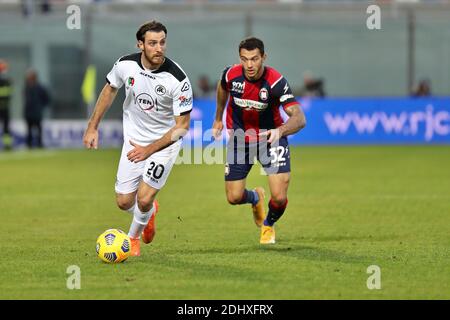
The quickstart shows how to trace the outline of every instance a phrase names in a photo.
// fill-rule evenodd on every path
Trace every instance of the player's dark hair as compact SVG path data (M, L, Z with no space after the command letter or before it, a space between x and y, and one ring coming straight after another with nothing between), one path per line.
M263 57L264 53L264 45L263 41L255 37L248 37L241 41L239 45L239 54L242 48L250 51L255 49L259 49L260 52Z
M141 25L136 34L136 39L139 41L144 41L145 37L145 33L149 31L155 32L159 32L163 31L167 36L167 30L165 26L161 23L157 21L153 20L153 21L146 22L145 24Z

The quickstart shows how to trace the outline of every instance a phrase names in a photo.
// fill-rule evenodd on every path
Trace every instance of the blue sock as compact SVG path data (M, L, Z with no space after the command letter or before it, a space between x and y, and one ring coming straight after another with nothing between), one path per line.
M242 199L239 204L251 203L252 205L256 205L256 204L259 200L258 194L253 190L250 191L250 190L245 189L243 194Z
M254 198L253 199L252 205L256 205L258 203L259 199L258 193L256 191L252 190L253 191L249 191L253 194Z
M271 226L271 227L275 224L273 222L269 222L267 218L267 216L263 223L265 227L266 226Z

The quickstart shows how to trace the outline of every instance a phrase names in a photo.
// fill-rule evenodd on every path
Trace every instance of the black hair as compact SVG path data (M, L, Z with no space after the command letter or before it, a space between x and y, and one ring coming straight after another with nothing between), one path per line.
M141 25L136 34L136 39L139 41L144 41L145 35L145 33L149 31L155 32L159 32L163 31L167 36L167 28L161 23L157 21L153 20L153 21L146 22L145 24Z
M240 42L239 47L239 52L243 49L249 50L259 49L262 57L264 54L264 45L263 41L255 37L248 37L250 38L246 38Z

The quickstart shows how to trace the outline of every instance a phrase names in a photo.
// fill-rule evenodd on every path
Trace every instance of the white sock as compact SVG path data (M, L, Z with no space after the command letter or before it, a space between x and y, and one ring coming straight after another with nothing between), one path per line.
M137 206L137 201L135 201L134 205L128 209L126 211L130 213L130 214L134 214L135 207Z
M128 232L129 237L136 239L140 238L141 234L151 217L154 212L155 211L153 205L152 208L147 212L143 212L139 209L138 205L134 205L134 213L132 222L130 226L129 233Z

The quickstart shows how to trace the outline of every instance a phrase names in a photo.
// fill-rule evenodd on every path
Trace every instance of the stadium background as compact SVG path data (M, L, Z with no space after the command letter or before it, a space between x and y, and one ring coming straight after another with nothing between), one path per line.
M30 14L25 16L16 1L2 1L1 20L0 56L10 61L10 76L15 84L11 108L13 119L20 120L22 116L22 94L25 71L31 67L36 69L43 84L49 89L53 99L51 106L46 112L46 119L85 119L88 112L80 91L87 66L92 65L96 67L95 92L99 92L104 84L104 78L117 58L135 50L135 33L138 24L151 18L163 19L169 29L168 56L182 63L194 87L195 93L199 93L198 80L201 75L206 75L212 83L216 83L225 65L238 62L236 48L240 39L249 35L255 35L264 39L269 57L267 63L280 70L287 78L295 91L303 85L303 75L307 71L324 80L325 91L330 101L321 102L318 110L335 107L332 99L339 97L358 98L402 97L406 100L379 102L373 111L389 112L395 105L405 112L426 112L427 101L412 106L408 98L413 87L423 78L431 79L432 95L441 97L449 95L450 81L450 26L448 22L450 6L443 1L385 1L378 3L381 9L381 30L370 30L365 26L369 15L366 10L370 2L360 1L155 1L51 1L51 12L43 13L38 2L32 1ZM424 137L425 121L416 136L400 124L397 132L383 131L378 139L368 139L377 142L427 142ZM77 136L65 145L77 144L80 126L72 128L74 132L61 132L61 127L70 128L65 122L54 129L50 124L46 126L47 145L58 145L57 136ZM81 29L67 28L67 21L73 12L66 13L69 4L77 4L81 9ZM449 142L450 116L448 110L441 118L438 142ZM340 110L343 118L346 111L357 111L362 118L368 103L356 101ZM107 115L106 119L120 119L122 91ZM321 127L319 122L314 122L308 130L312 137L325 134L330 128L316 134L315 130ZM336 139L329 134L330 142L355 142L355 138L346 140L346 132ZM207 105L203 114L205 122L210 122L209 109L215 106ZM361 135L361 144L366 137L376 133L364 128ZM327 143L326 139L316 140L305 137L307 143ZM19 122L16 132L23 132ZM314 103L307 102L303 105L313 107Z
M0 215L3 220L0 228L1 246L6 262L0 265L3 298L122 298L124 286L128 291L126 298L230 299L369 298L449 298L449 231L450 151L450 1L232 1L133 0L75 1L53 0L50 12L42 13L39 1L28 1L33 11L25 16L19 0L2 0L0 4L0 57L8 61L14 90L11 108L16 149L11 152L0 151ZM237 45L244 36L254 35L264 39L268 56L267 64L279 70L296 90L303 85L303 74L308 70L324 81L326 98L300 98L308 120L305 130L292 137L293 171L288 211L280 227L280 241L277 248L262 251L254 242L258 235L250 233L250 220L239 218L249 209L228 206L223 195L223 166L176 166L166 191L160 194L165 213L160 219L160 238L140 261L128 262L118 268L101 265L94 255L95 237L108 227L128 228L129 219L115 207L112 188L121 138L121 92L101 124L101 150L95 153L82 150L81 138L91 106L85 103L81 91L87 66L95 66L96 76L86 82L87 90L98 94L104 84L104 79L117 57L135 51L135 33L139 24L150 19L162 20L169 29L167 55L180 63L190 78L196 95L199 91L197 79L206 74L213 83L217 81L224 67L238 62ZM52 101L45 114L44 143L48 149L27 151L24 145L23 99L22 95L25 73L28 68L36 68L42 83L50 90ZM207 131L213 120L214 99L196 96L192 124ZM67 290L65 269L70 264L80 265L83 273L82 288L79 293ZM366 268L372 264L380 265L383 271L383 289L371 291L366 288ZM381 30L368 30L366 7L375 3L381 7ZM66 9L71 3L81 7L81 29L68 30ZM432 96L411 98L411 90L421 78L431 79ZM256 169L249 177L249 185L266 184L266 179ZM182 189L181 205L171 197ZM144 297L139 289L153 287ZM261 260L271 267L270 271L261 266ZM193 188L192 181L203 181ZM152 276L145 275L151 265ZM228 235L230 224L234 231Z

